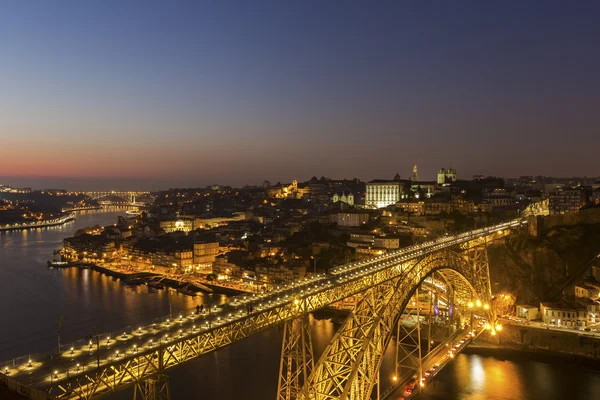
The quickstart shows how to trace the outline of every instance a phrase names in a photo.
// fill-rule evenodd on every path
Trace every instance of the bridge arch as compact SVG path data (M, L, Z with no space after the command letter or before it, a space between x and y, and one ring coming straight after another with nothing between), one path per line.
M402 274L365 292L353 311L334 336L317 363L312 373L307 380L305 393L309 393L309 398L322 400L329 399L369 399L377 380L383 356L394 333L394 329L414 294L427 278L438 272L458 296L458 301L463 303L474 298L479 298L483 301L488 297L487 293L481 293L482 283L468 255L451 251L441 251L412 262L402 265Z

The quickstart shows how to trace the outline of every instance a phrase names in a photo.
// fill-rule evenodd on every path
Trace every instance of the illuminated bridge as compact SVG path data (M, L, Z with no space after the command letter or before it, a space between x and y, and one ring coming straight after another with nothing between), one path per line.
M93 200L97 200L101 203L103 198L113 197L117 197L124 201L122 203L132 204L136 204L136 198L147 196L151 193L150 192L134 191L90 191L86 192L76 192L76 194L83 194L87 196Z
M469 325L469 331L473 333L473 307L479 306L477 314L485 318L492 335L496 326L496 318L493 308L486 245L510 234L526 222L515 221L439 239L399 250L365 261L352 263L336 268L326 275L321 275L280 287L266 294L242 295L231 298L228 303L201 315L179 315L152 325L129 328L116 336L98 335L65 347L60 354L26 356L0 365L0 379L11 389L33 399L88 399L131 386L135 386L134 399L170 399L166 370L282 323L284 328L277 399L357 399L366 400L379 395L379 372L385 350L395 337L397 345L397 363L403 371L411 371L412 376L423 377L427 367L426 350L421 339L422 318L419 314L419 290L431 293L437 291L456 327ZM319 359L314 360L307 318L308 313L352 297L358 301ZM405 322L416 314L413 325Z

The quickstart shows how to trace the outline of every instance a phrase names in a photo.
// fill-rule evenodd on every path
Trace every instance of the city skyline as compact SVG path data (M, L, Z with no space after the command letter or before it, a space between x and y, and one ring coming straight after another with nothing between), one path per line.
M355 178L364 183L377 179L388 180L394 180L394 174L388 173L373 177L347 176L342 177L317 174L306 177L295 177L287 179L270 180L266 179L238 184L214 181L186 184L185 180L172 179L170 185L164 186L154 183L150 180L140 180L139 178L105 177L92 179L84 178L42 178L4 177L0 176L0 185L5 185L17 188L26 187L36 190L51 189L62 189L72 191L90 191L99 190L104 191L117 190L150 191L154 192L180 188L201 188L213 185L228 186L236 188L262 186L266 180L274 186L278 183L289 184L294 180L301 182L308 182L313 176L319 179L323 177L333 180L351 180ZM525 176L551 178L563 180L585 180L590 184L592 180L600 179L600 176L557 176L522 174L518 176L504 177L500 176L476 174L472 176L463 176L458 170L457 179L465 181L471 180L475 176L481 176L487 178L515 179ZM431 175L421 174L419 168L419 182L436 181L437 172ZM407 180L411 179L410 173L403 174L398 170L401 180ZM182 184L177 185L178 181Z
M597 173L592 162L598 127L600 56L596 50L598 4L588 4L566 9L561 3L546 2L542 10L534 4L382 4L376 6L309 3L292 5L263 2L251 5L224 3L217 5L185 3L139 7L110 2L88 6L73 4L61 8L45 1L34 8L22 3L4 4L0 10L0 47L7 56L0 69L3 92L0 108L2 180L39 187L54 186L64 182L86 182L93 188L119 179L151 189L221 183L237 186L321 175L336 177L382 178L418 164L422 175L434 177L438 168L454 166L464 178L477 174L509 177L522 175L591 176ZM578 151L563 151L575 145Z

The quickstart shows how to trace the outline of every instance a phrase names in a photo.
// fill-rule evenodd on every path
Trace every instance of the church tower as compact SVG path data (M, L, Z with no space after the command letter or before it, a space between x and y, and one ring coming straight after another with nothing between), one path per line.
M416 164L414 164L412 174L411 180L414 182L418 182L419 181L418 176L418 169Z

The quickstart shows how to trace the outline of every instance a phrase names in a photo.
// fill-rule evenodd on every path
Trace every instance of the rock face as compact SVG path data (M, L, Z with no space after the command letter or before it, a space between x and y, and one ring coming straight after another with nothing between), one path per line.
M592 259L600 252L600 224L562 226L552 228L539 237L532 237L525 233L496 242L489 249L490 272L493 292L497 293L504 291L516 294L517 298L517 304L524 304L539 305L540 301L548 300L548 296L555 294L568 279L577 273Z

